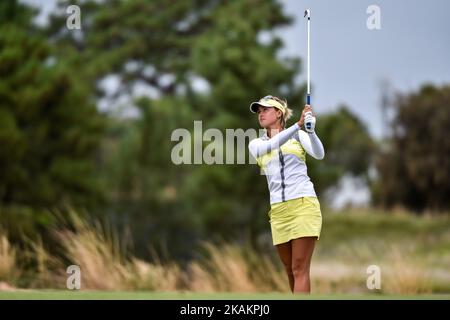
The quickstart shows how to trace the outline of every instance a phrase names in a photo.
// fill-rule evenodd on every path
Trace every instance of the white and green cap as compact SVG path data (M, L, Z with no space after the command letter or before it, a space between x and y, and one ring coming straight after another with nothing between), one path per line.
M286 114L288 108L286 102L280 99L270 95L269 95L260 99L259 101L251 103L250 108L251 112L256 113L257 113L259 106L268 107L273 107L278 109L284 113L282 114Z

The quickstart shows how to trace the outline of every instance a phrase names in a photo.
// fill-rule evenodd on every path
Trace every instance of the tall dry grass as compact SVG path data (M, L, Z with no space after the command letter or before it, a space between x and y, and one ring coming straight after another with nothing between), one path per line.
M122 242L116 233L96 222L91 224L75 215L71 215L72 230L65 229L54 232L64 249L67 260L80 267L82 278L81 284L84 289L99 290L158 290L167 291L176 290L181 275L180 268L175 264L162 265L160 262L150 263L125 254L126 248L121 247Z
M131 256L127 257L120 248L118 239L112 234L105 233L104 229L96 225L90 225L81 220L76 220L75 229L71 231L65 230L57 232L57 236L65 250L68 259L74 264L80 266L82 277L82 288L96 290L142 290L173 291L184 290L200 292L247 292L270 291L283 291L288 288L285 275L266 257L259 257L255 252L247 250L235 245L223 244L219 245L205 244L206 256L198 261L192 262L187 265L186 270L182 270L181 266L172 262L163 263L156 257L152 263Z
M39 236L36 241L28 240L26 242L29 248L25 251L26 259L32 263L35 267L34 273L28 286L35 288L57 288L59 289L64 288L66 276L64 268L65 264L62 259L50 254L46 248L42 239Z
M383 279L383 284L382 288L383 292L394 294L415 294L432 293L432 279L430 271L425 261L415 258L411 249L406 249L403 247L394 246L389 255L384 269L385 271Z
M186 289L197 292L252 292L285 291L290 289L287 281L287 277L274 262L267 257L258 255L257 253L246 248L228 244L214 245L208 243L203 245L207 252L207 256L202 261L190 263L188 272L190 278Z
M173 262L162 262L156 255L151 262L136 258L123 244L127 240L119 237L117 233L97 222L90 223L73 214L68 225L62 224L53 232L61 248L62 256L51 255L40 240L30 244L28 254L33 256L35 262L34 279L30 286L45 288L64 288L67 277L65 270L69 264L77 264L81 270L81 288L91 290L139 290L213 292L289 292L288 280L274 247L270 247L266 254L259 253L248 247L227 243L214 244L206 243L200 248L201 258L184 265ZM360 293L417 294L435 292L434 285L444 283L450 279L450 270L442 268L437 271L433 268L438 264L449 260L449 254L431 255L426 252L419 255L418 248L422 242L431 243L445 250L446 246L444 242L449 240L447 232L440 236L420 239L404 238L389 241L376 237L367 236L362 239L343 238L348 232L338 232L342 239L329 243L325 236L318 243L313 257L311 271L312 293ZM6 235L2 234L0 238L0 279L14 284L21 274L17 261L22 252L11 246ZM381 290L371 291L366 287L367 267L374 264L381 268ZM441 285L440 291L448 289Z
M364 293L413 294L431 293L433 279L430 272L430 263L415 253L414 248L410 243L402 243L390 244L372 240L366 243L350 244L344 249L338 246L336 255L330 256L320 254L313 262L312 271L312 282L316 292L327 293L345 292L350 293ZM369 275L366 270L372 265L377 265L380 269L381 289L368 289L366 282ZM442 281L437 276L434 281ZM443 276L448 278L450 272Z
M20 269L17 263L17 250L11 246L11 245L6 234L2 233L0 236L0 282L4 281L10 283L14 283L20 274Z

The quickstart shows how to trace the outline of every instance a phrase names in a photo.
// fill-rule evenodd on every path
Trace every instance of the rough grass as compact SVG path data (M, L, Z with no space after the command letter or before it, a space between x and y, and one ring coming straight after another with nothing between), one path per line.
M122 247L123 239L109 229L97 223L90 224L73 214L70 228L62 226L53 231L62 249L63 256L53 256L48 253L41 242L32 243L26 254L31 256L35 262L33 270L25 269L17 261L22 252L10 245L6 232L0 235L0 288L8 289L6 297L14 296L11 286L17 284L22 274L32 275L31 288L65 288L67 275L64 271L68 263L80 265L82 290L119 291L144 291L181 293L186 292L205 296L228 292L240 294L262 293L273 294L289 292L287 278L272 246L268 246L265 254L258 253L248 248L233 244L218 244L205 243L201 251L205 253L203 257L182 267L174 262L162 262L157 259L151 262L138 259ZM404 213L384 214L367 211L348 211L340 213L324 213L324 223L321 238L317 244L312 263L311 276L313 294L332 296L337 294L378 296L391 295L405 296L416 295L420 296L438 293L450 293L450 216L416 216ZM378 266L381 271L381 290L371 290L367 288L367 268L370 264Z
M17 267L17 253L16 249L12 247L5 232L4 234L0 234L0 281L8 281L15 282L15 281L19 274L19 270Z

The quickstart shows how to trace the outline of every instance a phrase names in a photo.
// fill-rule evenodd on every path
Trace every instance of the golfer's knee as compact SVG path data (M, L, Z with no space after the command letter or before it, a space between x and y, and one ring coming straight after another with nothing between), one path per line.
M307 259L303 258L295 258L297 259L293 259L291 268L294 276L300 276L306 273L309 273L309 264Z
M293 275L293 273L292 266L290 264L286 264L284 265L286 273L289 275Z

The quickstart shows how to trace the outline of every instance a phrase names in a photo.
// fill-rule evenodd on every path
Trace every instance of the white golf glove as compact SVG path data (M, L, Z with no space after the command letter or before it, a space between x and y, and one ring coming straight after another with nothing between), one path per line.
M308 133L314 133L316 121L316 117L313 116L311 112L306 112L308 113L305 113L304 123L305 129Z

